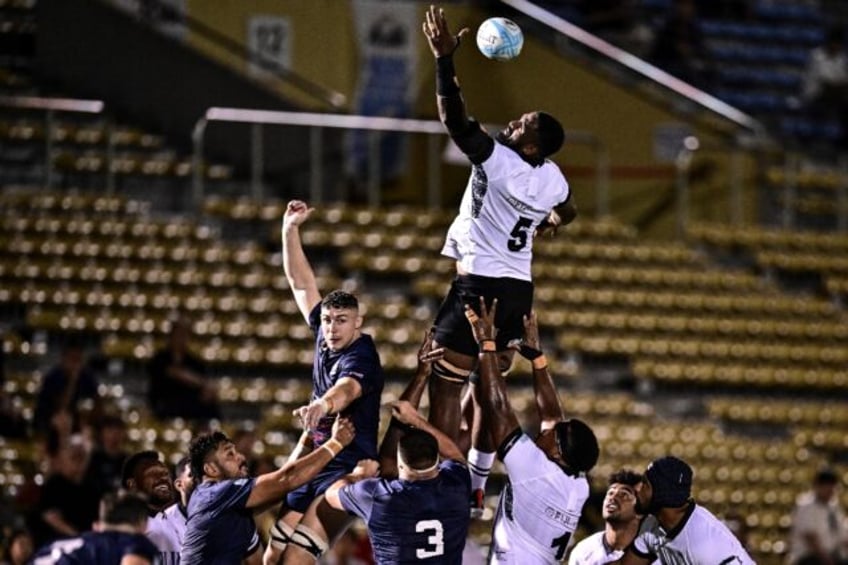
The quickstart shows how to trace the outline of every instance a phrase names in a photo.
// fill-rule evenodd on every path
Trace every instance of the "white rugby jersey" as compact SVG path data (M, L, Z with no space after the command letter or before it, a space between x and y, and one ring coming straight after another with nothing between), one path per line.
M536 229L554 207L567 201L570 194L568 183L557 165L548 160L536 168L525 161L513 150L495 141L493 154L482 164L474 165L457 215L448 231L442 254L457 260L467 273L489 277L507 277L530 281L533 237Z
M178 504L173 504L149 519L146 534L147 536L159 550L162 565L178 565L180 561L180 552L186 528L187 517L184 509Z
M601 565L615 561L623 556L626 551L612 549L606 544L603 530L584 539L574 546L569 556L568 565ZM660 565L660 561L654 561L652 565Z
M604 531L602 530L584 539L574 547L569 556L568 565L600 565L612 562L618 559L624 555L624 550L616 550L608 547L604 539Z
M563 558L570 539L577 526L582 509L589 495L589 484L583 476L573 477L566 474L561 467L551 461L528 435L521 433L503 449L503 460L509 480L501 495L492 535L491 563L524 565L547 564L559 563Z
M666 532L652 515L645 519L645 530L634 540L630 550L642 558L653 559L658 558L663 565L755 565L755 563L732 532L719 520L706 509L693 503L681 523L671 531Z

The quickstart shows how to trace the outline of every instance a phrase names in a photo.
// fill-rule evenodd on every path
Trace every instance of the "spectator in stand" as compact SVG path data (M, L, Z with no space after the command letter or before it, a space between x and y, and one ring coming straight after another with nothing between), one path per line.
M85 484L84 479L89 457L89 449L80 435L76 435L65 441L59 441L58 435L54 435L48 443L48 454L50 458L50 472L42 488L40 499L31 516L31 529L37 548L61 538L76 536L91 529L98 515L98 493Z
M119 415L107 415L102 418L96 430L97 443L92 452L86 475L86 482L101 495L119 489L121 485L121 479L122 465L128 454L125 449L126 433L126 425Z
M829 469L822 469L815 475L811 491L806 492L799 497L793 513L790 534L790 548L788 560L789 565L845 565L848 561L848 530L846 530L846 517L836 494L839 481L837 474Z
M189 342L191 335L191 322L181 317L173 322L166 347L157 352L148 364L148 372L150 380L148 394L151 407L157 418L171 418L178 417L195 420L220 419L220 410L217 399L217 388L210 379L203 361L189 350Z
M802 96L809 110L816 115L839 120L843 130L843 141L848 138L848 56L845 51L845 35L843 29L833 29L828 32L825 44L812 50L805 73Z
M703 38L697 23L697 9L694 0L674 0L672 12L658 31L649 58L651 62L679 78L700 88L705 88L709 83L711 74L706 56Z
M82 344L71 340L64 345L59 364L47 372L43 379L42 386L37 398L34 419L34 426L37 431L45 432L50 428L63 428L65 423L60 420L69 419L71 431L79 431L85 419L84 399L91 402L91 420L96 421L102 410L102 403L98 391L98 382L96 376L85 363Z
M34 552L33 541L31 534L25 529L19 529L12 532L7 541L3 554L3 558L0 564L5 565L24 565L28 563Z
M0 437L8 437L21 438L27 436L27 423L20 412L13 405L12 398L5 391L5 355L1 340L0 342Z

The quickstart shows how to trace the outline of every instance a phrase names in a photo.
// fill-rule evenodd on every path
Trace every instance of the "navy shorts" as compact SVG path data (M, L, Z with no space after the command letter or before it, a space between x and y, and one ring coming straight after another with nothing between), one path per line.
M286 506L291 509L304 514L314 499L321 495L336 481L349 473L355 468L357 461L351 461L332 459L314 479L302 486L289 492L286 497Z
M475 275L457 275L439 310L434 323L435 339L439 344L459 353L471 356L478 355L478 347L472 333L470 325L464 313L464 308L467 303L479 314L479 297L484 296L489 306L495 297L498 301L495 324L498 329L496 340L498 351L506 350L508 341L523 338L524 334L523 317L531 312L533 299L533 282L503 277L498 278Z

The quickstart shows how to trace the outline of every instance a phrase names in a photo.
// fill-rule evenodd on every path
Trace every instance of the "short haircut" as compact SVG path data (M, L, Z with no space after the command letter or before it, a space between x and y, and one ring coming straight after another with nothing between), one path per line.
M597 462L599 455L599 448L596 436L589 426L580 420L576 419L570 419L557 423L555 427L560 450L565 460L566 465L571 469L578 472L587 472L593 468Z
M120 494L108 493L101 498L99 517L100 521L106 524L113 525L135 525L141 523L147 519L149 515L149 510L145 499L133 493L124 493Z
M634 487L641 483L644 479L643 475L632 470L624 468L613 473L609 476L608 485L618 484L622 484Z
M199 483L202 479L204 475L203 468L207 458L210 454L216 451L221 444L226 443L230 443L228 436L222 432L217 431L212 433L202 434L193 439L189 447L189 452L188 456L190 461L191 473L192 478Z
M426 431L416 429L409 431L402 436L398 445L398 453L405 463L413 470L422 470L427 469L435 465L438 460L438 443L435 437Z
M122 472L121 485L125 488L129 488L128 483L129 479L134 478L141 467L153 464L163 464L157 451L151 450L146 450L134 454L125 459L122 468Z
M190 460L189 456L184 456L176 463L175 468L175 477L178 477L182 475L186 468L190 468Z
M837 484L839 480L838 476L835 471L829 468L824 468L819 470L816 474L814 478L814 484L820 484L833 485Z
M565 138L565 134L562 126L556 118L545 112L539 111L537 121L537 129L539 141L540 157L545 158L557 152L563 145Z
M322 308L352 309L357 310L359 306L357 298L352 294L342 290L334 290L324 297L321 303Z

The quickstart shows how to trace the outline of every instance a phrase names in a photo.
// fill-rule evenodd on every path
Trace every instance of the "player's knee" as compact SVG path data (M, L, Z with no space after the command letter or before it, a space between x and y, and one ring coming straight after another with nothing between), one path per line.
M290 542L291 546L295 546L301 548L314 557L316 561L328 550L329 546L328 541L324 537L307 526L299 524L290 537Z
M268 548L266 555L272 554L280 555L285 551L286 547L291 540L294 533L295 529L280 518L270 529L269 534L270 538ZM268 565L268 559L266 556L265 565ZM272 563L276 563L274 560Z
M433 363L432 374L441 379L448 382L458 384L464 384L467 380L472 371L466 370L443 359L441 359Z

